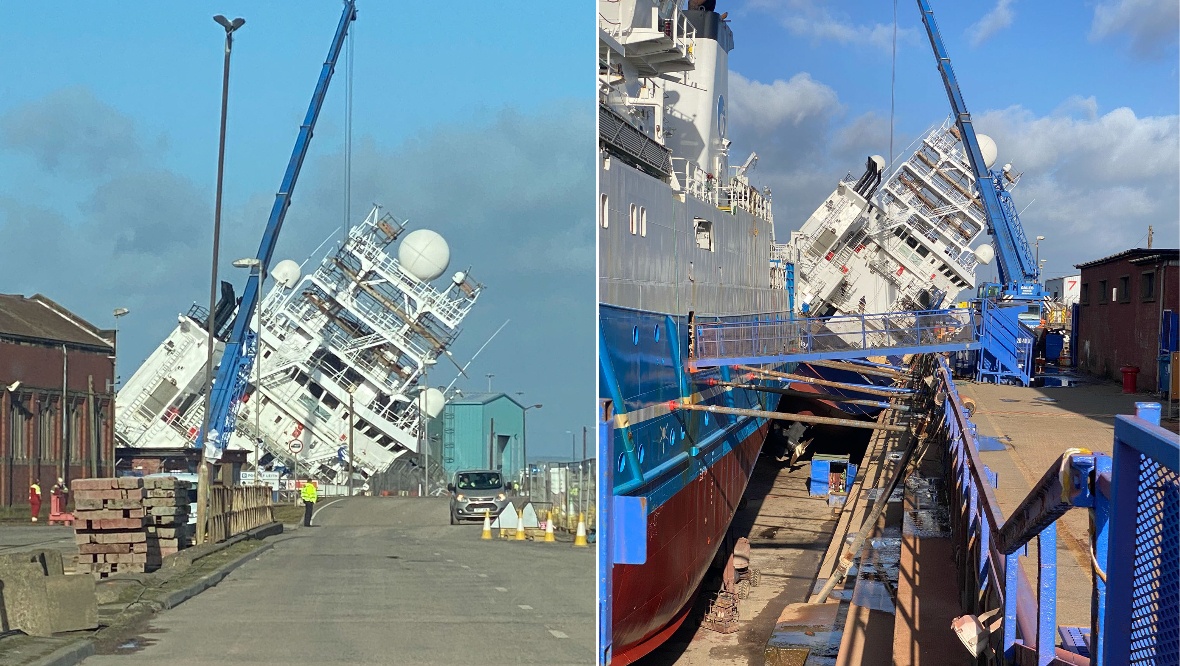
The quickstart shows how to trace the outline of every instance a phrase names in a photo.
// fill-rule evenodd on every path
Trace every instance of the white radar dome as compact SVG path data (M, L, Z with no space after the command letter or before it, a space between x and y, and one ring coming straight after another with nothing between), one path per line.
M887 163L884 157L880 155L874 155L869 158L876 164L878 171L883 171L885 168Z
M995 256L995 251L991 244L984 244L977 247L973 250L973 253L980 264L987 265L991 263Z
M419 394L419 399L420 407L429 418L435 418L442 412L446 402L444 394L436 388L427 388Z
M275 265L270 274L273 279L287 289L291 289L295 287L301 278L301 271L298 263L290 259L286 259Z
M985 168L990 169L995 162L998 154L998 149L995 141L988 136L983 134L978 134L977 139L983 159L985 164Z
M422 281L431 281L443 274L449 265L450 253L448 244L442 236L431 230L421 229L412 232L404 238L398 250L398 262L412 275Z

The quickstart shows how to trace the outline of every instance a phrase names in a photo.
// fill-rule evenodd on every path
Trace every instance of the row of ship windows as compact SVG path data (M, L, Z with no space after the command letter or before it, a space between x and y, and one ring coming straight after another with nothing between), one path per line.
M633 235L647 236L647 216L646 207L637 205L632 203L629 208L629 231ZM608 194L601 194L600 209L600 223L602 228L609 228L609 217Z
M646 237L647 233L647 216L646 207L632 203L629 207L629 229L631 234ZM712 222L701 218L694 218L694 228L697 247L713 252ZM609 205L608 194L602 193L600 200L600 224L602 228L609 228Z

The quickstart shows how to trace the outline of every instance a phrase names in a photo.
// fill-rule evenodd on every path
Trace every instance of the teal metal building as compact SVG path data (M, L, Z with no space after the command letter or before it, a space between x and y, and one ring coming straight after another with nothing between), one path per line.
M525 443L523 406L504 393L483 393L468 395L449 401L441 415L432 421L430 431L441 443L441 459L449 482L457 470L480 469L496 469L501 471L508 480L518 480L524 467Z

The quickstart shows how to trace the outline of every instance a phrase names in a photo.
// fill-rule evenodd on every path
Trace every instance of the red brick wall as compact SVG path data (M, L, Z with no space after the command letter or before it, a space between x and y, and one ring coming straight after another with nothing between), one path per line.
M1161 309L1177 310L1180 305L1180 295L1177 280L1180 270L1173 260L1172 265L1147 264L1136 265L1125 259L1107 264L1081 269L1082 294L1079 309L1079 329L1076 342L1079 369L1091 374L1122 382L1120 367L1131 364L1140 368L1137 385L1139 391L1155 392L1158 382L1158 353ZM1154 273L1154 296L1144 297L1143 273ZM1121 292L1124 276L1127 280L1126 296ZM1114 289L1120 290L1117 298L1112 299ZM1101 282L1105 280L1105 293Z
M97 476L112 476L114 460L113 394L107 392L108 383L112 378L113 364L107 353L70 348L67 354L67 402L71 416L66 435L70 451L63 448L61 412L62 352L60 347L29 345L0 341L0 491L0 506L27 504L29 484L39 477L44 495L63 472L63 465L68 460L65 476L70 479L92 476L92 440L97 440ZM93 378L94 414L87 398L91 379ZM5 389L16 380L22 384L12 393ZM13 433L14 423L21 432Z

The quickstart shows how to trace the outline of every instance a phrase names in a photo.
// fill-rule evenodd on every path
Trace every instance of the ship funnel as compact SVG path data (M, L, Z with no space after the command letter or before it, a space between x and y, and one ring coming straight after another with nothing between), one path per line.
M984 244L977 247L973 250L973 253L980 264L986 265L991 263L995 256L995 249L989 244Z

